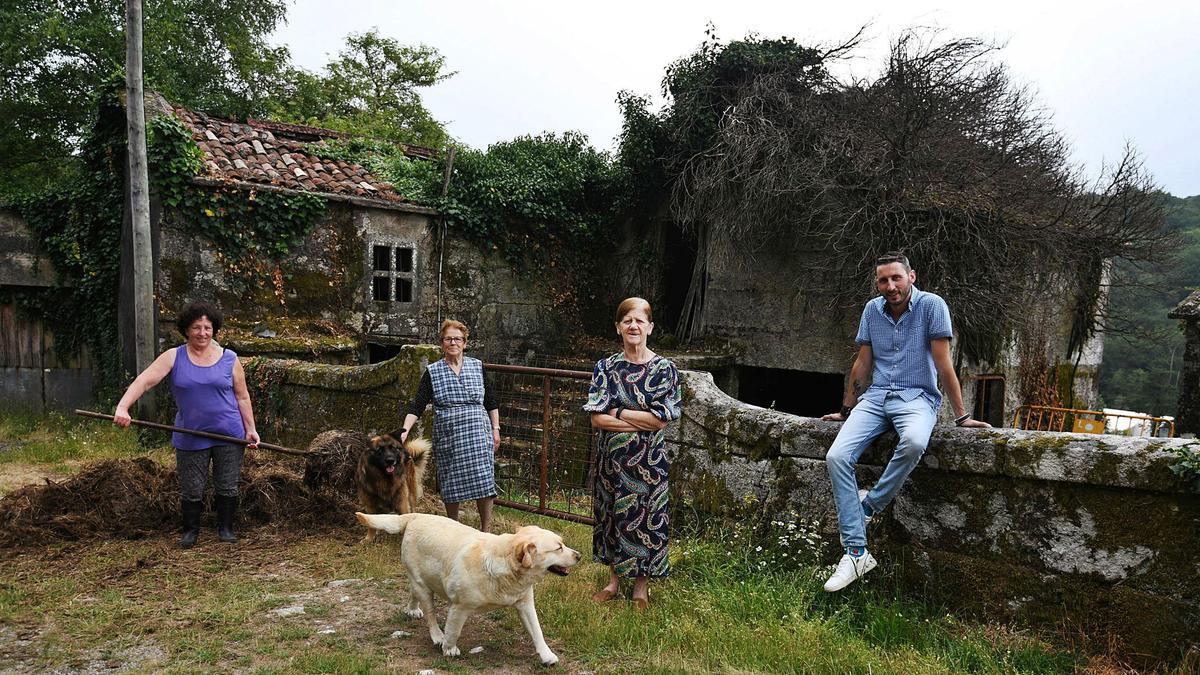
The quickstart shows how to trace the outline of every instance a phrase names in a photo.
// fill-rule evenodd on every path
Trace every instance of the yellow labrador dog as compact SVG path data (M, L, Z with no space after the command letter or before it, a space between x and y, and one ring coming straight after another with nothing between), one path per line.
M514 605L544 665L557 664L558 658L545 643L534 605L533 586L549 572L564 577L581 559L581 553L564 545L559 535L535 526L524 526L515 533L498 535L484 533L446 517L429 514L367 514L359 512L356 516L359 522L370 528L403 535L401 558L409 574L411 595L407 615L413 618L425 617L432 642L441 646L444 656L460 655L457 642L466 619L476 613ZM449 601L444 633L438 625L434 612L433 594Z

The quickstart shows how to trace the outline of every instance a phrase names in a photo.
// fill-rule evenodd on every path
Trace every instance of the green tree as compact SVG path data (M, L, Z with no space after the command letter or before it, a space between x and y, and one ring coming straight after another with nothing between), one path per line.
M0 119L0 181L6 188L39 187L64 176L78 165L78 145L93 121L93 93L108 77L122 69L125 61L124 4L121 0L9 0L0 6ZM289 57L287 49L270 47L265 38L285 19L286 0L159 0L145 4L144 63L147 84L175 103L232 116L261 115L266 100L271 97Z
M1175 415L1178 398L1178 383L1185 341L1179 322L1168 318L1168 313L1193 290L1200 287L1200 195L1182 198L1164 194L1162 199L1167 208L1166 228L1178 234L1179 245L1172 265L1139 267L1125 263L1118 263L1129 283L1112 287L1105 330L1104 355L1099 384L1101 394L1107 406L1159 415Z
M449 141L446 132L423 105L418 89L431 86L452 76L453 72L444 72L445 59L435 48L424 45L410 46L380 35L377 28L365 33L348 35L344 49L326 66L324 74L315 74L299 69L289 69L285 85L278 95L271 113L273 117L282 121L301 121L358 135L441 148Z

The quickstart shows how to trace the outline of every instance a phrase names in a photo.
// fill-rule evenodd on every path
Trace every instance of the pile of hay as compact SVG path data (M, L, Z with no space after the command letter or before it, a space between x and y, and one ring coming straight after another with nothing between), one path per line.
M308 454L305 459L304 484L312 489L323 487L342 494L355 495L355 475L359 458L371 449L369 436L360 432L335 430L331 430L322 433L314 438L307 449Z
M103 536L135 539L177 530L180 524L178 483L174 466L165 466L146 456L133 459L105 460L89 464L75 476L61 482L46 480L45 484L24 487L0 498L0 547L37 545L56 540L80 540ZM309 446L302 474L296 462L262 451L249 451L243 465L240 493L239 527L251 527L281 521L308 528L334 526L355 527L354 473L360 453L370 445L367 435L358 432L330 431L319 435ZM214 519L211 507L212 488L210 481L205 518Z

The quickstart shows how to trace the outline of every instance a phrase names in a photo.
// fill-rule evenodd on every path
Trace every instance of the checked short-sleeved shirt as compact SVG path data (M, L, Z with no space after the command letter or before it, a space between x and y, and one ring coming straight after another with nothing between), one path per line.
M942 397L937 385L937 374L929 343L933 339L953 337L950 313L944 300L936 294L921 291L913 285L909 306L899 320L893 319L887 309L885 298L881 296L869 301L864 308L856 338L857 345L871 347L873 358L872 384L858 400L868 400L881 403L888 392L897 392L904 401L911 401L922 395L936 411L940 406Z

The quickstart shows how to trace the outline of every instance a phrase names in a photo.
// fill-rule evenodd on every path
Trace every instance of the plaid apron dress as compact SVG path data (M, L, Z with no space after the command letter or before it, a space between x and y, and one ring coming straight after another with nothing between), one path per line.
M453 503L495 496L493 437L490 418L484 407L484 383L482 363L477 359L464 356L460 374L456 375L443 359L428 366L433 392L434 420L433 433L434 455L439 491L444 502Z

